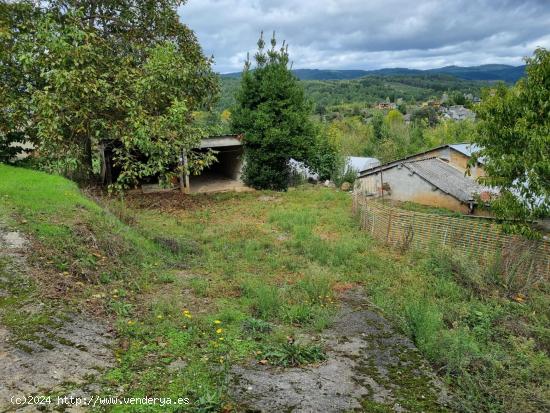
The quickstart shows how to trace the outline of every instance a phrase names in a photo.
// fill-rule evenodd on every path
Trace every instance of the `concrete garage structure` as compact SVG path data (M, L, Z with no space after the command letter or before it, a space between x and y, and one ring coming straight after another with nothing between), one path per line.
M425 205L439 207L467 214L475 213L477 195L483 196L489 190L468 177L460 170L451 165L446 161L436 157L431 158L394 162L374 168L362 173L356 182L355 191L368 195L382 197L398 201L409 201Z
M180 182L174 181L171 186L167 188L160 186L158 182L142 183L141 188L143 193L170 191L181 188L187 193L204 193L234 191L247 191L252 189L248 187L242 182L241 177L244 159L243 154L242 135L226 135L222 136L214 136L202 139L200 145L193 150L205 152L211 150L215 152L216 161L210 167L206 168L198 175L194 175L180 176ZM180 160L185 164L188 160L184 153Z
M199 176L189 176L190 188L190 193L202 193L228 191L242 191L250 189L242 182L241 177L243 162L243 147L241 139L241 135L225 135L210 137L202 140L199 149L203 151L210 150L215 151L217 160L214 164L202 171Z

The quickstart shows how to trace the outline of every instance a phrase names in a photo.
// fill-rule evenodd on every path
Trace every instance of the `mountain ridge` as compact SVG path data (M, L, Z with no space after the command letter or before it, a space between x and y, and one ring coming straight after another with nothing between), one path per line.
M404 68L385 68L372 70L346 69L341 70L321 69L294 69L293 72L300 80L349 80L372 76L418 76L440 74L453 76L460 79L469 80L502 81L509 83L514 83L524 75L525 65L516 66L497 64L485 64L483 65L463 67L454 65L424 70ZM231 73L221 74L222 77L237 78L241 76L241 72L235 72Z

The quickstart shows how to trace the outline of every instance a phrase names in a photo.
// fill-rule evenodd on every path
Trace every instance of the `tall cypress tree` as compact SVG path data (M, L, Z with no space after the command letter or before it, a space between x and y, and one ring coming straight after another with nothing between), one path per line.
M256 67L252 68L248 58L242 76L241 87L236 97L237 103L232 115L232 129L238 133L244 133L245 161L243 176L246 183L254 188L263 189L287 190L291 171L289 163L290 158L307 162L313 157L313 149L317 147L316 129L310 118L312 106L305 97L303 89L298 80L292 73L289 66L288 46L283 43L279 49L274 34L271 40L271 47L266 51L263 32L258 42L258 50L254 57Z

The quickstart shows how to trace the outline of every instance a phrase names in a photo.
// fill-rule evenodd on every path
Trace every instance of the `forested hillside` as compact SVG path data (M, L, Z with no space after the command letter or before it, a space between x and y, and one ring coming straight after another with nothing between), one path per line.
M303 83L307 94L317 105L326 106L345 103L372 103L388 98L402 98L408 102L425 100L434 97L440 97L444 91L457 91L465 93L479 94L481 88L490 83L501 81L508 83L514 83L524 75L525 66L516 66L493 64L467 67L455 66L449 66L425 70L402 68L389 68L373 70L333 70L311 69L296 69L292 71ZM221 74L222 84L222 94L217 108L222 110L232 106L234 102L233 97L241 76L240 72Z
M484 81L463 80L449 75L437 74L410 76L406 75L384 76L369 76L358 79L346 80L302 80L307 96L318 106L327 106L345 103L374 103L387 98L394 100L400 98L408 102L415 101L421 101L441 96L444 92L451 92L456 91L478 95L481 89L489 84ZM221 95L217 108L223 110L231 107L234 103L234 97L239 84L239 78L222 76L221 81Z
M393 76L389 77L377 76L371 76L353 80L331 81L304 81L304 86L307 94L316 104L328 106L343 103L374 103L388 98L392 101L401 98L408 102L426 100L432 98L440 98L444 92L459 91L465 93L479 94L481 88L488 84L484 82L461 80L451 76L443 75L429 75L427 76Z

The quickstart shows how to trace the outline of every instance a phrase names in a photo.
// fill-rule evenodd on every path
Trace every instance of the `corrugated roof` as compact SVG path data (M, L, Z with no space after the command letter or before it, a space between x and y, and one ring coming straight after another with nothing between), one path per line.
M479 151L480 148L477 145L468 143L460 143L458 144L446 144L435 147L425 151L409 155L403 158L397 160L391 161L381 165L377 166L372 166L365 169L359 171L360 176L364 176L374 172L390 168L397 164L405 162L409 159L414 158L414 157L444 148L449 147L469 157L471 157L473 153ZM484 163L484 158L480 158L478 161L481 163Z
M487 189L480 185L473 180L467 177L460 171L439 158L430 158L420 160L405 162L402 165L439 189L444 192L463 202L474 202L474 195L482 192Z
M346 159L346 164L351 168L359 172L373 167L379 166L382 163L378 159L370 157L361 157L348 156Z
M475 144L467 143L461 143L459 144L449 144L450 147L455 150L469 157L471 157L474 153L479 151L480 147Z

